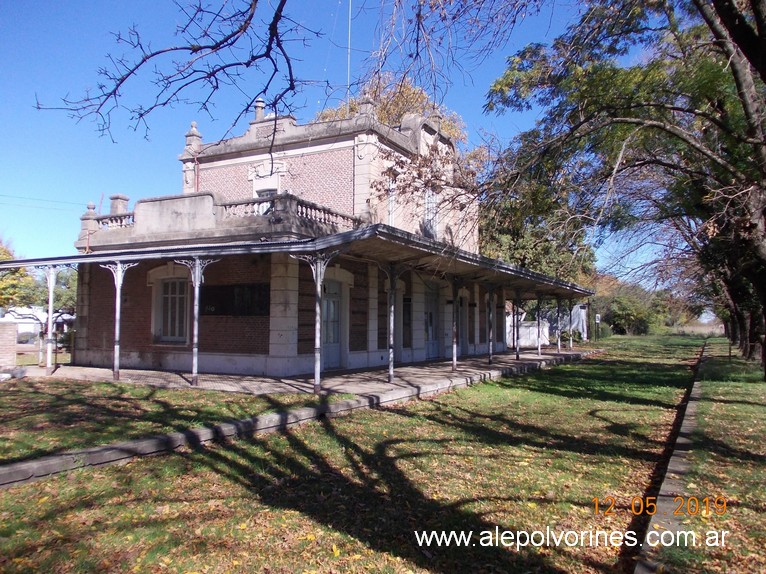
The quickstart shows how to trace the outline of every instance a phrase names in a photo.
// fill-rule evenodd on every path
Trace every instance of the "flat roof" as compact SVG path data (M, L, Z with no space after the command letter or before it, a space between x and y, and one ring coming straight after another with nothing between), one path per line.
M163 247L101 251L67 256L0 261L0 270L27 267L63 266L90 263L136 262L149 260L206 258L246 254L286 253L295 255L337 251L340 255L384 265L394 265L430 274L434 277L483 283L490 286L507 288L523 300L541 298L583 298L595 293L578 285L462 250L382 224L375 224L358 229L315 238L281 241L216 243Z

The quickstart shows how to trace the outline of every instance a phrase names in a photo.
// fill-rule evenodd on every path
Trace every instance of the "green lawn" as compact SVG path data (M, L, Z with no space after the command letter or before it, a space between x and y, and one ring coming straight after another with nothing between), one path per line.
M687 497L694 497L701 501L708 497L710 512L704 512L704 502L700 514L685 517L684 527L694 531L700 537L700 545L694 548L688 546L664 551L660 556L671 572L766 572L766 385L763 381L763 372L759 363L748 363L735 356L730 364L728 357L728 346L723 339L712 341L700 372L702 396L698 408L698 426L694 435L693 468L686 481ZM727 531L729 537L723 547L702 544L707 531ZM725 512L721 512L723 500L727 503Z
M501 544L481 545L489 531L620 531L639 530L646 519L629 511L630 499L651 493L680 400L692 377L690 368L703 340L683 337L613 338L602 342L609 351L592 359L527 376L486 383L423 401L309 424L295 430L132 462L126 466L83 470L0 492L0 568L8 571L149 572L632 572L634 550L625 546L553 546L506 548ZM418 546L415 530L472 531L475 547ZM615 497L613 514L595 514L593 498Z
M154 434L212 425L225 421L247 418L257 414L317 404L317 398L307 394L275 394L258 396L193 389L172 390L126 383L95 383L66 380L22 379L3 383L0 387L0 464L33 458L65 450L98 446Z
M16 359L16 367L45 365L47 358L47 350L43 348L42 361L40 361L40 356L38 352L28 352L18 353ZM71 356L69 352L59 351L53 354L53 359L56 364L61 365L70 364L71 360Z

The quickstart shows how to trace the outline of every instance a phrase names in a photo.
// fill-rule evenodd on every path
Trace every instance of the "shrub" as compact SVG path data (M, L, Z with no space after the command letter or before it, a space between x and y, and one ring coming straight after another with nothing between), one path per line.
M601 321L597 326L598 327L597 336L599 339L603 339L611 337L613 333L611 326Z
M17 344L26 344L35 343L37 340L37 334L33 332L22 332L17 335Z
M568 331L562 331L561 338L562 342L567 342L570 340L570 336L573 337L573 341L576 343L582 342L582 333L578 330L576 330L571 333Z

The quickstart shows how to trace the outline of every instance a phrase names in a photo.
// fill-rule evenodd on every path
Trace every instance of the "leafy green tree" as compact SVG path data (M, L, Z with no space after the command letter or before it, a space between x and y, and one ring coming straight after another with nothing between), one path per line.
M614 276L601 274L597 276L593 285L597 294L590 300L593 315L600 314L603 323L610 325L614 334L631 335L642 335L666 327L683 325L695 320L702 314L704 307L696 297L677 294L668 289L652 290L636 283L622 281Z
M22 307L37 306L48 309L48 291L47 280L44 274L33 275L23 268L19 268L0 272L0 307ZM62 269L57 272L54 288L54 310L74 314L76 306L77 282L77 272L72 269ZM5 243L0 240L0 260L11 260L16 258L11 248Z
M392 126L399 126L407 113L417 113L425 117L433 117L438 115L441 131L457 144L467 142L465 124L460 115L442 105L437 104L421 87L416 86L406 77L397 79L391 74L385 73L374 77L363 86L362 95L350 98L349 102L344 102L333 108L327 108L317 114L316 121L325 121L351 118L358 114L363 103L370 100L375 106L375 114L382 123Z
M640 3L629 0L610 2L602 0L589 3L581 18L549 46L530 44L508 60L508 70L491 87L486 108L490 111L522 110L541 105L546 111L536 128L520 139L532 165L552 165L577 184L580 200L604 231L641 226L671 227L686 218L693 219L694 235L717 239L741 259L740 271L757 293L763 310L766 297L766 92L763 81L764 61L748 48L748 38L763 44L766 34L758 15L766 13L764 1L738 4L713 1Z
M603 316L603 320L608 324L610 324L615 334L632 335L643 335L648 334L651 321L648 309L636 298L622 296L615 299L611 304L607 313Z
M25 306L33 304L35 299L36 283L34 278L23 268L6 271L0 271L0 306L4 307L19 306ZM9 245L0 239L0 260L11 260L16 258L12 250Z
M547 165L543 163L528 169L519 168L523 151L519 148L512 148L493 161L478 176L480 206L480 237L482 253L523 268L527 268L563 279L585 283L594 271L595 256L589 240L587 220L582 218L568 182L563 178L553 179Z

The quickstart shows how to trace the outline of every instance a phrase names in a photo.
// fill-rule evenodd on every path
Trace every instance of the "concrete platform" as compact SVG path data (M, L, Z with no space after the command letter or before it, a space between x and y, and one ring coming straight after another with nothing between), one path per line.
M513 351L493 356L493 365L488 364L487 356L462 359L458 361L458 370L452 373L451 362L444 360L396 366L394 383L388 383L388 368L348 371L328 371L323 375L322 386L327 393L346 393L364 396L373 396L397 389L417 389L422 386L445 381L456 382L486 374L486 378L528 370L581 357L583 353L579 350L563 351L559 354L548 350L538 357L536 351L523 352L517 362ZM201 389L254 394L289 393L311 393L313 389L313 375L290 378L275 378L237 375L199 374L197 387L191 387L191 373L127 369L121 369L119 382L142 384L174 389ZM112 382L112 369L70 366L65 365L57 368L51 378ZM45 367L27 367L27 377L45 377Z

